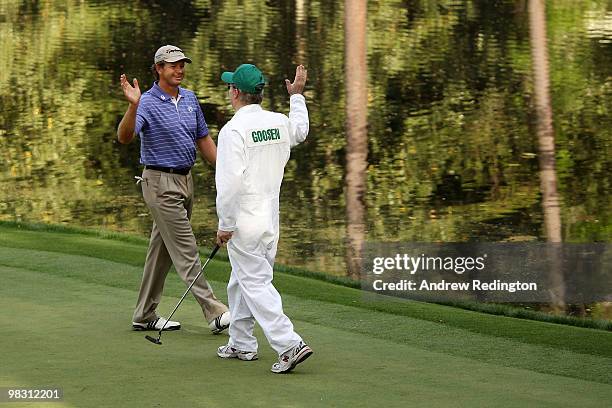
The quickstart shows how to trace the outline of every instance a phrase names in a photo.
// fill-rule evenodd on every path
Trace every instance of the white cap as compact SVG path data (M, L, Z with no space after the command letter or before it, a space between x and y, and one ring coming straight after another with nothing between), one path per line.
M184 61L190 64L192 61L184 55L183 51L179 48L171 45L166 45L159 48L156 52L154 58L154 63L157 64L163 62L171 62Z

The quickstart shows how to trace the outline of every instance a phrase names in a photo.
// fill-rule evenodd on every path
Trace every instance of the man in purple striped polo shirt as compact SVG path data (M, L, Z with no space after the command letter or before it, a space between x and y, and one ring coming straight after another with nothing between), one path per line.
M129 104L117 132L120 143L128 144L139 134L141 144L142 184L143 197L154 219L139 295L132 323L133 330L159 330L166 324L164 330L180 330L180 322L169 321L157 315L156 308L160 301L166 276L172 264L185 284L189 285L201 268L197 245L190 222L193 202L193 182L190 170L196 159L196 146L206 161L214 166L216 161L216 145L209 135L204 116L194 92L179 87L185 75L185 63L191 63L180 48L170 45L157 49L152 70L157 80L151 88L142 95L136 78L131 85L123 73L120 79L122 90ZM213 333L218 333L228 327L230 318L228 308L217 299L205 278L201 277L190 289L200 305Z

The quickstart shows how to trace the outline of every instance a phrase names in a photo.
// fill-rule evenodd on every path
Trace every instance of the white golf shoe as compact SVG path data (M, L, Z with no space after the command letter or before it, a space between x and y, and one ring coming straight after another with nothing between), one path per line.
M213 334L219 334L230 326L230 313L231 312L227 311L222 314L209 323L209 327Z
M236 358L245 361L250 361L257 360L258 358L257 352L253 352L241 351L229 345L219 346L217 353L219 357L228 359L229 358Z
M286 373L294 369L296 365L301 363L313 354L312 349L302 341L296 346L279 356L279 361L273 364L271 371L275 373Z
M164 327L163 331L169 331L178 330L181 328L181 324L176 321L169 321L163 317L159 317L154 320L149 322L141 323L133 322L132 324L133 330L140 331L158 331Z

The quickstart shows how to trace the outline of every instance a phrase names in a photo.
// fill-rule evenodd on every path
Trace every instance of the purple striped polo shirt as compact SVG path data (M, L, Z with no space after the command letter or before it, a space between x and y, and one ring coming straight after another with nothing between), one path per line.
M208 129L204 116L194 92L179 87L179 95L177 105L172 101L172 97L163 91L156 82L151 88L142 94L137 111L135 133L140 135L141 145L141 164L177 168L185 168L194 166L196 155L196 140L208 135Z

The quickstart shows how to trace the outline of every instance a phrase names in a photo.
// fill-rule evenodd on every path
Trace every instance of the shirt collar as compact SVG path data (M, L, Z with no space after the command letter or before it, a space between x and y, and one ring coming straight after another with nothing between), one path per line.
M234 116L261 111L263 110L260 104L250 104L242 107L236 112Z
M159 86L157 81L156 80L150 90L153 96L154 96L165 102L166 101L171 101L172 97L164 91ZM178 90L178 94L181 98L185 96L182 88L179 85Z

